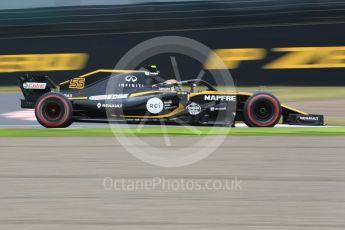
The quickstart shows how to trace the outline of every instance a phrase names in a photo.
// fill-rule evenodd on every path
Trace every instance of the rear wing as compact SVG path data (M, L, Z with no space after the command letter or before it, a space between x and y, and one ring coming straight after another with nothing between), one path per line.
M19 77L19 85L25 99L21 99L21 107L24 108L34 108L37 101L43 94L54 91L58 91L59 90L57 85L47 76L33 76L25 75L27 76L23 76Z

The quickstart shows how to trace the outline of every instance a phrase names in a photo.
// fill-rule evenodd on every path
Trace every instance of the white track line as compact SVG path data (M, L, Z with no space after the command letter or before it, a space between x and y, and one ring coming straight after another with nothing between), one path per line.
M336 127L340 127L338 126L315 126L299 125L294 125L282 124L278 124L273 128L291 128L291 127L295 128L299 128L303 127L308 128L323 128ZM239 123L234 126L237 128L249 128L248 126L243 123Z
M6 118L15 119L30 121L35 121L36 119L33 109L26 109L24 110L23 110L7 113L2 114L0 115Z

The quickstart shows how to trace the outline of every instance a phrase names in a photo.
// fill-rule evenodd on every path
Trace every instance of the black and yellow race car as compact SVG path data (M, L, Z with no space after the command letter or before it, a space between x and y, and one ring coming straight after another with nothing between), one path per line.
M146 70L116 70L100 69L69 80L56 85L48 76L23 76L19 78L20 86L24 96L21 102L21 108L34 108L36 117L40 124L48 128L58 128L67 127L74 122L141 122L165 124L217 125L222 126L234 126L235 122L241 121L250 127L273 127L282 120L282 124L309 125L324 125L324 119L322 115L313 115L281 104L276 97L266 92L225 92L219 91L207 82L199 79L184 81L168 81L162 83L158 81L158 72Z

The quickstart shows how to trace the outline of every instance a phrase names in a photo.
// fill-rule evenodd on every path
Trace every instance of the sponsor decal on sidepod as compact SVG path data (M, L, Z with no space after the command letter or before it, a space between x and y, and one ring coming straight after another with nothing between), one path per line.
M108 95L101 95L91 96L90 95L89 100L110 100L123 99L128 97L128 94L110 94Z
M174 109L178 106L174 105L173 106L173 101L171 100L166 100L168 101L163 101L164 105L164 109L168 110L173 109Z
M150 99L149 99L146 104L146 107L149 112L153 114L157 114L161 112L163 109L164 105L161 99L155 97Z
M212 107L211 106L210 111L214 112L212 111L225 111L228 109L226 107L222 107L218 108L219 107Z
M97 103L97 107L98 109L103 108L122 108L122 104L107 104Z
M201 106L196 103L193 102L186 107L186 108L188 111L190 115L198 115L201 111Z
M204 95L204 100L207 101L236 101L236 96L234 95Z

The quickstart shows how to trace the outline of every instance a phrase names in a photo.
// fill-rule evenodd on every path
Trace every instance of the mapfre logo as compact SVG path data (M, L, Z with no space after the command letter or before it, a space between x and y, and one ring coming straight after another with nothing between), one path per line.
M135 82L139 79L135 76L133 75L129 75L125 77L125 80L128 82Z
M205 101L236 101L236 96L234 95L205 95L204 98Z

